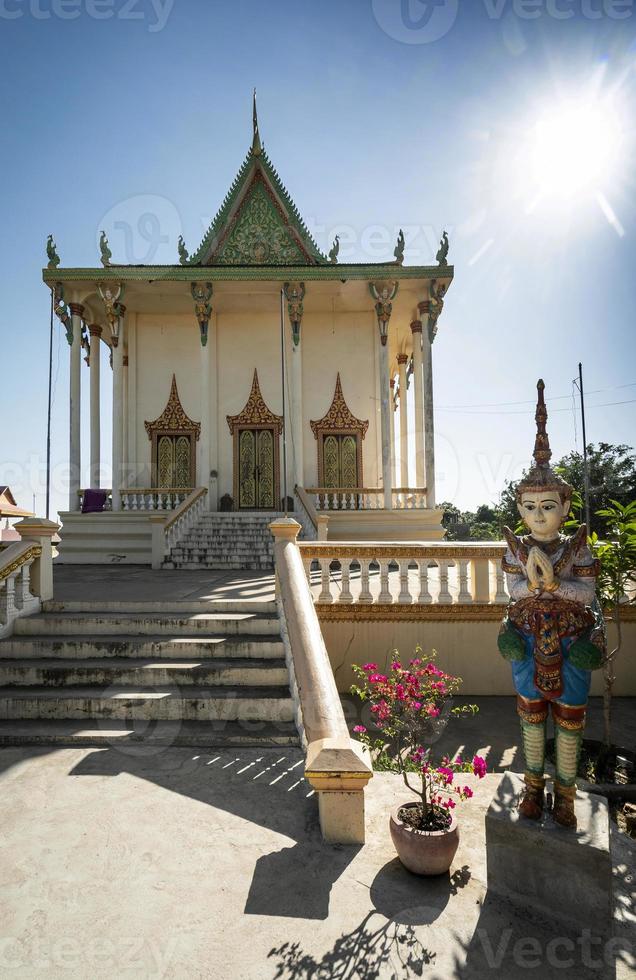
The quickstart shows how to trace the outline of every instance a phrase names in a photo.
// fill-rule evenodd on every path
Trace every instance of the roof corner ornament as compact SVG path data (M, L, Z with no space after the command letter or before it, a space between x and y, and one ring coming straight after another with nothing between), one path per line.
M115 292L111 285L107 284L103 287L97 283L97 289L104 305L106 318L110 327L111 335L112 347L117 347L120 333L121 320L124 316L125 308L121 302L124 292L124 285L119 283Z
M251 152L253 156L261 156L262 148L260 137L258 124L256 100L256 88L254 88L253 93L253 139L252 141Z
M53 239L53 235L50 234L47 239L46 249L48 260L47 268L50 270L56 270L60 263L60 259L57 253L56 244Z
M404 260L405 238L402 228L399 229L396 247L394 250L395 263L400 266L403 265Z
M183 235L179 235L178 244L178 249L179 261L181 265L187 265L189 260L189 253L185 245Z
M108 245L108 240L105 231L102 229L100 236L99 244L101 256L101 263L104 268L108 268L111 264L112 253Z
M336 234L334 240L332 247L329 252L328 257L329 263L333 264L337 264L339 251L340 247L340 239L338 234Z
M389 323L392 311L392 302L397 294L399 286L398 280L393 282L369 283L369 288L371 295L375 302L375 308L382 347L387 345L388 331Z
M300 333L303 314L304 310L303 306L303 302L305 294L305 286L304 282L298 283L292 283L286 282L284 285L284 294L288 304L287 308L290 321L292 328L292 337L294 347L298 347L300 340Z
M444 230L440 242L440 246L436 255L436 260L439 266L444 267L448 266L447 258L449 249L449 242L446 230Z
M427 313L428 315L428 331L431 345L436 337L438 319L443 309L446 290L446 285L442 283L438 285L437 280L433 279L429 285L429 301Z
M63 325L65 329L67 342L71 347L73 340L73 327L72 320L68 306L64 300L64 290L62 284L58 282L55 285L53 293L54 303L54 310L55 314Z
M194 301L195 309L195 315L199 325L201 345L203 347L207 346L209 321L212 313L211 299L213 294L213 286L211 282L203 283L191 282L191 294Z

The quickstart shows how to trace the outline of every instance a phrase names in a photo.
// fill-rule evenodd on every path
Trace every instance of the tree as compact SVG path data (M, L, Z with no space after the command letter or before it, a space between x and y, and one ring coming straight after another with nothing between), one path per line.
M597 586L600 600L606 611L610 612L616 629L616 645L607 655L603 664L604 682L603 704L604 714L604 741L607 748L611 740L611 703L615 678L615 662L622 644L622 627L621 612L626 602L635 602L634 587L636 583L636 500L624 505L612 499L609 506L598 511L597 515L605 521L607 529L605 540L599 539L595 531L592 535L591 542L594 553L601 563Z

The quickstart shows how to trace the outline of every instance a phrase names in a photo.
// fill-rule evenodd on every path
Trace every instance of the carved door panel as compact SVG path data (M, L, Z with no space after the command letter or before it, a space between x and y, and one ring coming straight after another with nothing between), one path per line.
M269 429L245 429L240 431L238 441L239 497L238 504L240 509L274 509L276 493L276 480L274 450L274 430Z
M323 487L336 489L345 488L352 488L358 486L358 445L356 437L352 435L338 435L333 434L324 436L323 445Z
M193 482L193 444L189 435L171 435L165 434L159 436L157 440L156 459L156 486L160 488L191 487Z

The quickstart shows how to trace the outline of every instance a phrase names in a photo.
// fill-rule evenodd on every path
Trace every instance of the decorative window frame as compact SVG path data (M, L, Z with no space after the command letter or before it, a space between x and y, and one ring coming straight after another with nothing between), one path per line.
M334 393L330 407L326 414L320 420L311 420L310 424L317 442L318 485L322 487L324 479L324 439L330 435L345 436L353 436L356 440L356 458L357 486L363 488L363 459L362 444L369 426L369 421L358 419L350 410L345 400L342 389L340 374L338 371Z
M272 431L274 459L274 509L279 510L281 493L280 484L280 439L283 429L283 417L272 412L264 401L260 388L257 370L255 368L250 394L241 412L233 416L227 414L226 419L233 438L233 494L235 510L244 509L239 507L239 442L241 432L247 429L256 430L268 429Z
M157 452L159 439L164 436L178 437L183 436L189 437L190 443L190 466L192 487L196 487L196 442L200 439L201 424L192 420L183 409L178 392L175 373L173 373L169 398L163 411L154 421L145 421L144 425L151 444L151 482L158 483L158 463Z

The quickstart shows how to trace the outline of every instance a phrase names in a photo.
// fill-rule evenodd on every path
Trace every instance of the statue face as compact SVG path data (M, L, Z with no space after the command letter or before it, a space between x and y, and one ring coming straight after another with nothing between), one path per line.
M517 506L521 517L535 539L542 541L550 541L557 537L562 520L569 512L569 500L562 504L559 492L546 490L537 492L524 492L521 501Z

